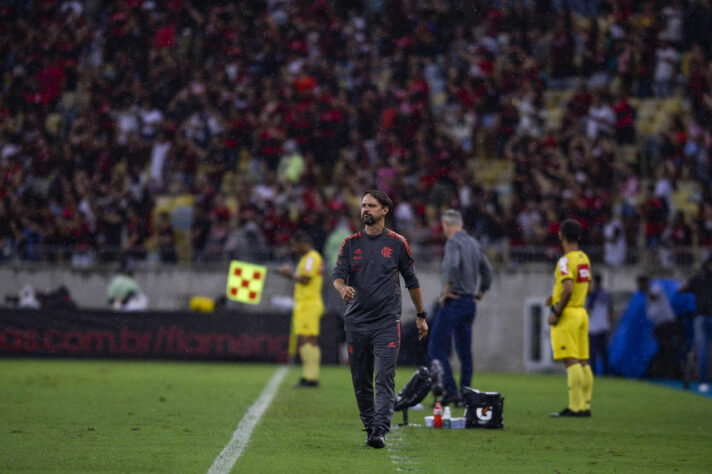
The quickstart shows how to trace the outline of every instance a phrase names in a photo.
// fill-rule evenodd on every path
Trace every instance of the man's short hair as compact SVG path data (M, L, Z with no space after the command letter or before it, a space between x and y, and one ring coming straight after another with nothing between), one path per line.
M569 242L575 243L579 243L581 239L582 233L582 227L580 223L572 219L567 219L562 222L560 227L560 231L563 238Z
M441 219L449 225L458 227L462 227L463 223L462 216L460 212L454 209L448 209L442 214Z
M389 211L393 210L393 203L389 196L384 192L380 190L374 190L369 190L363 193L362 199L365 195L370 195L380 203L384 207L388 207Z

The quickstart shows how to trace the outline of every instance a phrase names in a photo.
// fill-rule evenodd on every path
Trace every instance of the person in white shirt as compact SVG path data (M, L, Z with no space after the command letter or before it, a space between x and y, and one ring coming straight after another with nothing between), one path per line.
M141 107L138 111L141 127L141 135L144 139L151 140L157 136L160 125L163 122L164 116L160 109L151 105L150 101L144 100L142 103Z
M678 1L674 1L664 7L660 12L662 19L664 19L664 27L657 37L661 40L665 40L677 44L681 43L683 40L683 14Z
M601 134L607 134L611 132L615 124L616 116L608 100L603 98L600 94L595 94L593 102L586 118L586 134L589 139L594 140Z
M680 54L668 41L662 41L661 46L656 49L656 63L654 73L654 88L656 96L665 98L672 95L672 85L680 60Z
M625 263L627 248L623 224L620 218L609 214L607 221L603 227L604 241L604 261L606 265L615 266L619 266Z

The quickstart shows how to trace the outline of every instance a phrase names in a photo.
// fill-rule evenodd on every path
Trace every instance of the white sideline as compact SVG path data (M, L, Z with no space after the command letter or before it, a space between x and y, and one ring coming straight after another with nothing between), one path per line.
M390 432L390 438L386 442L387 450L391 453L390 457L391 461L396 467L396 472L417 472L421 471L418 460L411 457L399 454L404 441L402 436L403 432L401 427L395 426Z
M230 441L217 457L207 472L210 474L225 474L229 473L249 442L252 431L269 406L288 370L288 366L281 366L273 375L258 398L247 411L235 430Z

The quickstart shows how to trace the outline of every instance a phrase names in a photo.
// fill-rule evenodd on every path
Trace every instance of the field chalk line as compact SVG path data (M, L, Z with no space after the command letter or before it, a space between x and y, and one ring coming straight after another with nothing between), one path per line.
M253 430L271 403L280 385L288 371L288 366L281 366L273 375L258 398L247 411L239 423L232 436L229 442L216 458L207 472L210 474L225 474L229 473L237 460L247 446Z
M390 434L390 439L388 451L390 455L391 462L395 465L397 472L403 472L420 471L417 460L400 454L400 448L404 441L402 436L403 434L402 427L396 427Z

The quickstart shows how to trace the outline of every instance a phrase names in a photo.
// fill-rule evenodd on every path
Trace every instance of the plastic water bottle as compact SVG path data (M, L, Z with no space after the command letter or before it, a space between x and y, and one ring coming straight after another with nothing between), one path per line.
M450 407L445 407L442 421L442 425L443 429L450 429L451 427L451 411Z
M443 426L443 420L442 416L443 414L443 410L441 404L439 402L435 404L433 411L433 428L442 428Z

